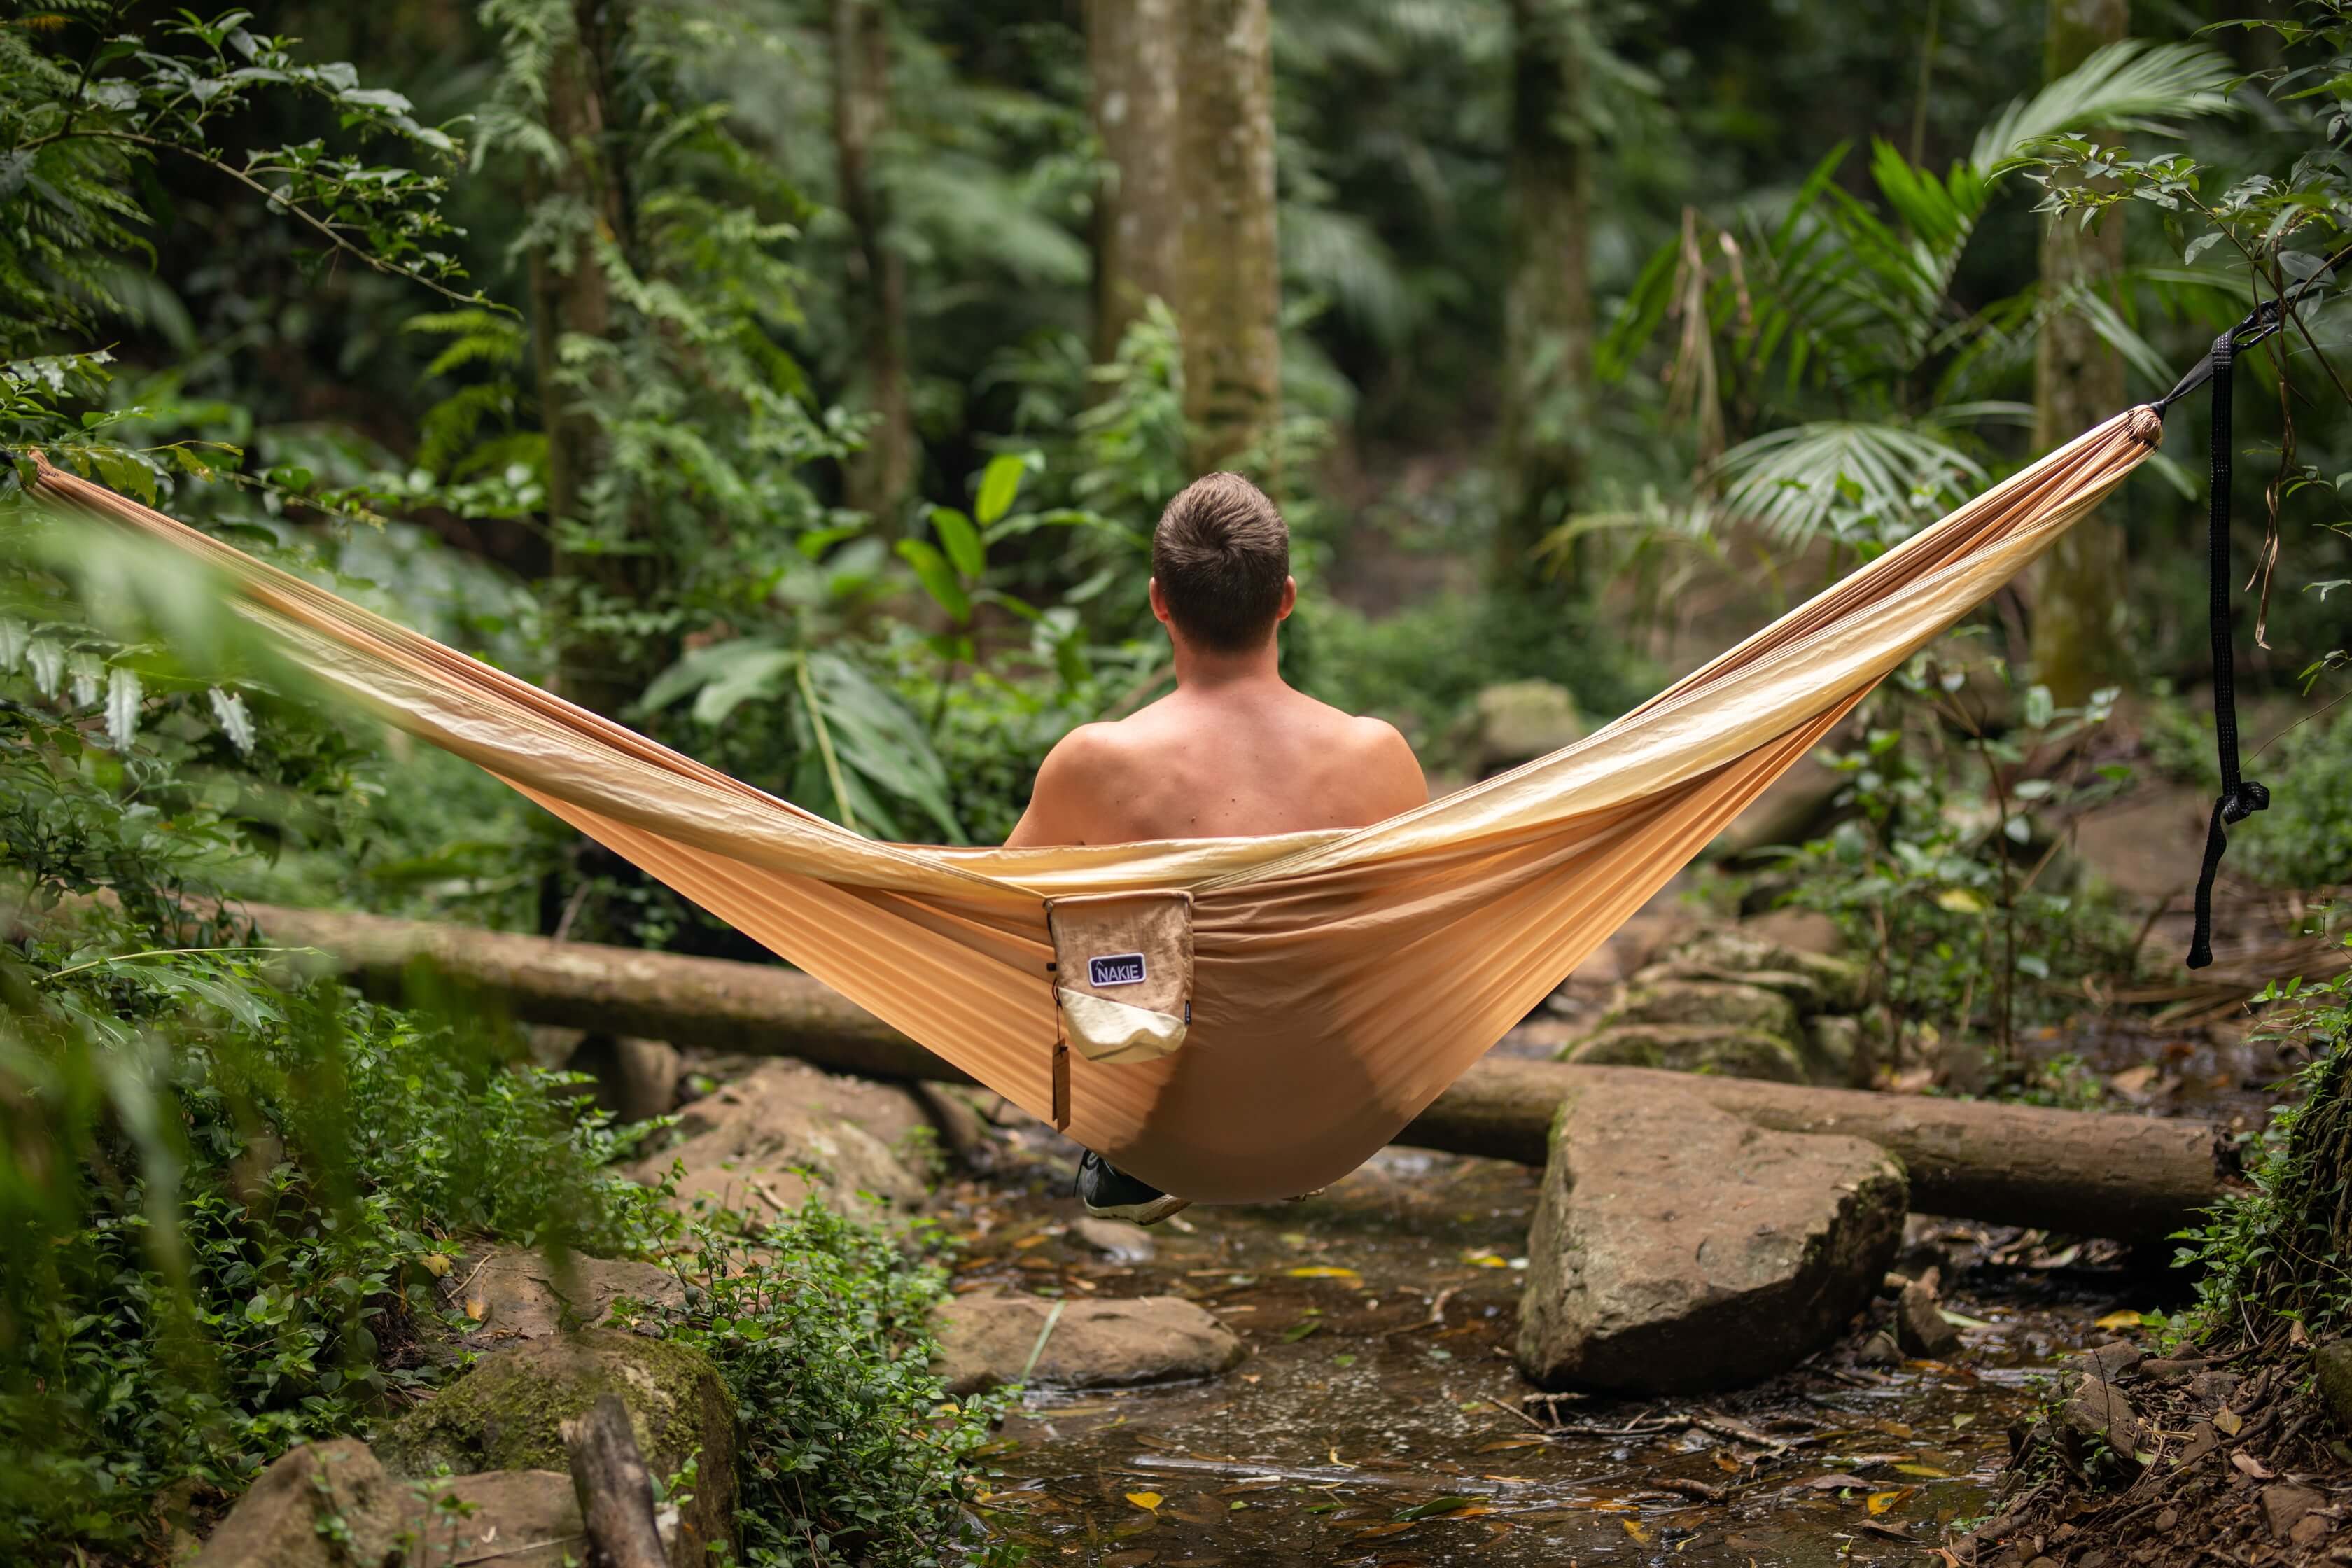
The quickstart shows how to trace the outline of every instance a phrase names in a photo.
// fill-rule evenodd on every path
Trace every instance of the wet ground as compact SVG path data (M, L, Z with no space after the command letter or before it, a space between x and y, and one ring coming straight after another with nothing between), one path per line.
M1916 1559L1951 1521L1985 1512L2011 1420L2036 1400L2031 1379L2065 1352L2112 1335L2099 1317L2149 1307L2153 1282L2103 1243L2075 1248L1975 1226L1918 1226L1920 1246L1945 1255L1949 1310L1977 1321L1952 1363L1857 1366L1843 1348L1763 1388L1715 1398L1531 1404L1508 1358L1538 1173L1516 1165L1394 1149L1317 1198L1272 1207L1196 1209L1150 1232L1150 1258L1112 1258L1084 1242L1050 1147L1032 1152L1027 1186L971 1184L960 1194L965 1251L957 1288L1008 1287L1075 1296L1180 1295L1197 1300L1243 1337L1250 1358L1222 1380L1171 1388L1031 1397L990 1452L985 1521L1043 1563L1102 1564L1562 1564L1801 1565Z

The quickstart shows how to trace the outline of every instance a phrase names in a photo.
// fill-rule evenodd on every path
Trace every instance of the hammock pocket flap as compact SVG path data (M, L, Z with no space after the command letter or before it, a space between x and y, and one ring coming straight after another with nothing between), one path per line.
M214 567L235 603L332 689L396 726L468 759L1020 1106L1154 1185L1205 1201L1262 1202L1326 1186L1391 1140L1891 671L2032 562L2156 447L2161 416L2142 407L2114 418L1959 508L1615 722L1566 750L1368 828L1271 837L1026 849L950 849L875 843L406 629L87 480L37 461L36 493Z

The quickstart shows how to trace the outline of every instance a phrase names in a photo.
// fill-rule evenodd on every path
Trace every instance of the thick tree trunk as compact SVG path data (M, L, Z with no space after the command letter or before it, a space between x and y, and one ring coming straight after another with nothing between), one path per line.
M892 523L915 487L917 457L908 380L905 265L887 235L888 213L886 193L876 171L877 149L889 124L889 17L886 0L831 0L835 64L834 119L841 201L854 235L851 268L857 321L858 395L876 417L865 447L847 466L847 499L852 505Z
M1789 1131L1851 1134L1882 1144L1905 1161L1916 1207L1925 1212L2136 1239L2168 1236L2221 1194L2211 1127L2202 1122L2091 1113L1490 1057L1473 1067L1398 1137L1402 1143L1538 1164L1546 1161L1551 1117L1569 1082L1666 1080L1758 1125ZM858 1075L968 1082L968 1078L808 976L780 967L684 957L365 916L247 906L273 941L322 948L373 994L397 998L415 973L528 1020L796 1058Z
M561 346L566 338L606 338L613 331L613 303L599 245L625 242L625 209L606 136L603 83L615 33L627 23L620 7L576 0L571 35L556 43L547 75L545 125L564 155L559 168L532 167L525 195L534 208L546 202L575 204L593 216L592 226L559 228L550 242L532 247L526 260L534 325L534 370L548 440L548 515L558 526L585 523L582 502L604 459L600 426L577 389L563 385ZM558 654L558 685L565 697L609 716L634 699L642 683L613 647L593 637L566 635ZM603 596L625 600L636 595L628 557L563 552L559 547L549 563L554 575L579 579Z
M1180 153L1182 226L1182 281L1177 309L1183 337L1184 410L1192 433L1191 467L1200 472L1247 460L1271 465L1270 439L1279 413L1279 275L1271 33L1268 0L1184 0Z
M2076 704L2118 674L2117 645L2126 599L2117 590L2126 553L2123 529L2110 518L2095 511L2062 536L2039 567L2033 583L2032 657L2037 675L2062 704ZM2121 356L2100 339L2083 311L2061 308L2045 318L2036 350L2034 445L2039 452L2052 449L2119 411L2125 403L2125 369ZM2075 215L2054 215L2045 223L2041 249L2042 283L2054 302L2066 290L2105 288L2124 264L2125 206L2117 206L2085 231ZM2054 80L2079 67L2093 52L2128 35L2127 0L2051 0L2045 46L2045 79Z
M635 1437L626 1406L617 1394L604 1393L586 1413L559 1424L589 1545L588 1561L606 1568L667 1568L669 1558L658 1533L653 1482Z
M1126 332L1153 297L1173 305L1178 296L1183 242L1177 142L1180 131L1179 52L1182 23L1176 0L1087 0L1087 23L1094 124L1108 169L1097 193L1094 358L1100 363L1112 360Z
M1593 316L1587 256L1591 165L1583 120L1583 0L1511 0L1515 31L1507 177L1511 224L1506 300L1501 450L1502 505L1495 567L1497 581L1509 585L1527 582L1529 553L1570 512L1584 473L1591 404Z

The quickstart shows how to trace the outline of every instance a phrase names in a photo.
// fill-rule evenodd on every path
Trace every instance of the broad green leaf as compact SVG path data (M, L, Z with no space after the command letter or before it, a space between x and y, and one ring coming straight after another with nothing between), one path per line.
M127 749L135 739L143 695L142 684L137 672L122 665L108 669L106 722L109 737L118 750Z
M992 458L984 469L975 502L974 512L976 520L982 526L992 524L1006 514L1016 497L1024 476L1029 466L1029 458L1025 455L1002 454Z
M970 619L971 603L952 567L940 551L924 540L901 540L896 551L912 567L927 593L954 620L961 623Z
M930 510L930 520L949 559L958 572L967 578L978 578L985 570L985 549L979 532L971 520L959 510L946 507L933 507Z

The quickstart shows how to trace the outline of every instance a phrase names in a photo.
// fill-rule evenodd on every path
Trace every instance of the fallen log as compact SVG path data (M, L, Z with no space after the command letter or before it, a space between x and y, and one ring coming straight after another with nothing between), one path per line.
M1852 1134L1886 1147L1906 1163L1915 1210L2134 1240L2168 1237L2223 1193L2215 1128L2201 1121L2097 1113L1490 1056L1474 1066L1397 1137L1401 1144L1543 1164L1552 1114L1569 1082L1667 1080L1756 1125L1783 1131ZM808 976L780 966L679 956L369 916L247 905L255 921L278 942L323 949L369 993L396 1000L420 965L441 984L503 1005L518 1019L757 1054L785 1055L861 1076L970 1083L966 1075Z

